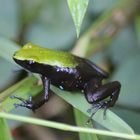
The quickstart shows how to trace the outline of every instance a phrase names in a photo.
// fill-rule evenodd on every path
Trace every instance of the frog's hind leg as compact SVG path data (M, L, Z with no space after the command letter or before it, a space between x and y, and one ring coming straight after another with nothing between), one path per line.
M109 107L113 107L115 104L118 98L121 86L119 82L117 81L116 81L102 85L91 86L91 83L87 84L87 85L84 91L85 95L86 98L89 103L94 105L96 111L92 113L91 118L99 109L103 108L105 109L104 112L104 116L105 118L106 111ZM105 100L103 99L107 99L105 98L109 97L109 99Z

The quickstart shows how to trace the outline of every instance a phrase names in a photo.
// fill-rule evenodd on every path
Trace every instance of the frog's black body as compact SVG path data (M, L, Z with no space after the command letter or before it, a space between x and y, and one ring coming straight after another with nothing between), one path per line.
M52 84L62 89L70 91L83 90L84 90L85 84L89 82L90 80L95 78L96 79L103 80L101 79L107 78L108 74L99 68L94 64L91 65L89 60L84 59L76 57L78 58L76 59L81 59L83 60L78 62L80 62L79 65L74 68L68 68L48 65L46 64L40 64L36 62L30 61L30 62L26 60L27 61L14 60L19 64L32 72L41 74L49 79L50 79L51 83Z
M94 64L88 60L81 58L75 56L75 61L79 62L78 63L77 67L72 68L53 66L45 64L41 64L33 61L26 61L28 60L22 61L15 59L14 60L23 67L32 72L41 74L44 87L45 95L42 100L37 103L33 103L32 101L26 101L18 97L13 97L19 99L23 101L25 103L20 105L28 108L34 110L38 108L47 101L49 97L50 83L62 89L72 91L80 90L80 91L84 92L86 98L89 103L94 104L98 104L97 108L106 108L110 107L114 105L118 97L120 89L121 86L119 82L117 81L103 85L102 86L102 81L103 79L108 77L108 74L102 70ZM109 97L111 98L107 101L102 100L108 97Z

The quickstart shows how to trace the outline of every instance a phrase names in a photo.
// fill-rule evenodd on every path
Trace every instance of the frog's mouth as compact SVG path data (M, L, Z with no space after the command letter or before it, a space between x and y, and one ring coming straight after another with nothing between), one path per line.
M32 60L20 60L13 57L13 60L18 64L25 69L29 70L30 71L34 72L35 68L34 70L36 63Z
M25 69L31 72L35 73L44 74L48 72L46 71L53 71L53 67L51 67L51 66L38 63L33 60L23 60L17 59L13 57L13 60L22 67L24 68L22 69Z

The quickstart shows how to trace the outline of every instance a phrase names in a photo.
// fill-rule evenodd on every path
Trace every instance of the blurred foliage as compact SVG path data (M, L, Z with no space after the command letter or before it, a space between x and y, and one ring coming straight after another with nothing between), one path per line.
M9 132L9 128L5 119L4 118L0 118L0 129L1 131L0 140L12 140L11 135Z
M24 0L0 0L0 66L0 91L5 90L17 81L21 77L23 77L23 73L19 72L15 72L16 66L12 60L12 54L23 44L28 42L32 42L39 45L50 48L60 50L72 50L76 41L76 33L72 18L66 0ZM116 106L111 110L114 112L124 120L132 127L135 132L140 134L140 119L139 121L140 113L140 105L139 101L140 97L140 75L139 77L140 66L140 16L138 11L137 15L126 25L113 37L113 39L106 48L102 49L94 54L94 56L90 56L89 59L92 59L95 63L100 64L110 72L110 76L109 81L117 80L121 82L122 86L120 96ZM104 2L101 0L89 0L89 4L82 25L81 33L79 38L88 30L90 29L90 26L98 20L99 22L99 17L114 6L116 5L117 1L111 0L104 0ZM101 127L97 123L96 128ZM105 137L100 138L105 140ZM123 2L125 0L119 0ZM138 0L134 1L138 3ZM80 50L77 54L80 54ZM4 49L2 48L7 47Z
M0 36L6 37L7 38L14 39L16 38L19 31L19 8L20 8L17 1L15 0L0 0Z

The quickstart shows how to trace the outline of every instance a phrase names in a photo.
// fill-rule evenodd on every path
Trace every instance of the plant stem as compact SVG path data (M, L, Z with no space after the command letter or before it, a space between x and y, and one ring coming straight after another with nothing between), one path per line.
M8 119L16 120L17 121L21 121L27 123L35 124L37 125L46 126L51 128L55 128L66 131L76 132L91 133L102 135L117 137L129 139L136 139L140 138L140 135L130 134L119 133L101 130L98 130L93 128L91 129L92 128L78 127L74 126L65 124L63 123L54 122L40 119L36 119L31 117L27 117L16 115L11 114L2 112L0 112L0 117Z

